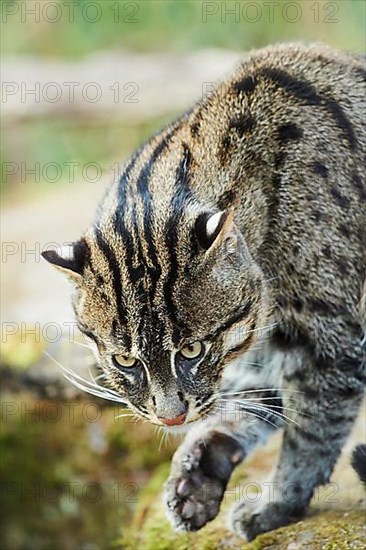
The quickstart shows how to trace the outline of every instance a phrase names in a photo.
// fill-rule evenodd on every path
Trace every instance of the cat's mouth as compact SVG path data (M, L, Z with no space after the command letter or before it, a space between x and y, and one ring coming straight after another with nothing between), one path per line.
M167 425L163 425L164 429L169 433L178 435L182 435L198 424L208 422L210 417L211 418L219 413L219 410L217 408L217 403L213 402L210 408L206 408L204 412L196 412L193 418L189 418L185 420L185 422L179 425L173 425L169 426ZM160 422L158 426L163 426Z
M209 406L205 406L202 410L187 411L187 414L180 416L185 418L184 419L179 417L171 421L166 421L156 417L153 421L153 423L163 427L168 431L172 433L183 433L190 429L194 425L198 424L198 423L207 421L207 419L215 413L216 409L216 402L211 402Z
M165 430L169 433L175 434L178 435L183 435L187 432L192 428L203 421L200 417L197 418L189 421L179 425L173 425L171 426L163 425Z

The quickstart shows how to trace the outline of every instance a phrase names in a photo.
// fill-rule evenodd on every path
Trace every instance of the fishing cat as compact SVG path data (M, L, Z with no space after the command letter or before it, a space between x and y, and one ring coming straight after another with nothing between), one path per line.
M247 540L301 517L316 487L327 482L359 409L364 389L366 360L366 318L365 295L366 268L365 101L365 68L362 59L318 45L285 44L251 52L232 76L180 118L147 141L129 160L119 180L111 185L100 206L94 224L70 249L44 252L44 258L68 274L77 287L73 304L80 330L95 342L111 395L124 400L134 412L153 423L177 430L192 427L174 456L165 496L168 516L177 530L197 530L216 516L233 468L280 426L284 427L282 447L273 479L273 498L262 497L256 504L238 503L232 513L232 527Z

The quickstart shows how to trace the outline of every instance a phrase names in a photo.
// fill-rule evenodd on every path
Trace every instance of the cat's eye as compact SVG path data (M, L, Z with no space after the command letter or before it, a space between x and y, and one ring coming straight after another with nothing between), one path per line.
M197 341L182 348L179 353L184 358L188 360L192 360L198 358L201 354L204 348L202 342L198 341Z
M113 358L114 362L119 366L123 367L124 368L132 368L136 365L138 360L135 357L126 355L114 355Z

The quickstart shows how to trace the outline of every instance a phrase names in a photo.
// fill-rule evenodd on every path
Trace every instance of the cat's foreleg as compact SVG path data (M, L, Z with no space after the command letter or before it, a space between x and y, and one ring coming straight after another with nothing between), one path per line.
M266 486L270 489L267 496L263 495L261 501L253 505L243 502L235 506L232 516L233 528L246 539L251 540L261 533L280 527L298 519L303 515L316 487L329 481L333 468L352 426L360 405L363 389L361 378L361 367L357 362L345 361L342 370L338 364L336 369L329 364L315 365L302 353L295 353L289 362L284 378L283 399L286 407L298 410L293 421L285 425L283 444L274 478Z
M273 415L267 411L265 417L261 418L243 413L234 402L229 404L222 414L208 419L189 432L185 440L178 449L173 457L171 471L165 490L165 497L168 518L177 530L192 531L197 530L217 515L227 484L234 469L248 454L255 446L266 441L267 437L282 425L282 417L277 414L280 398L274 398L272 389L270 394L277 404ZM255 406L258 406L260 395L265 396L269 395L265 389L255 393ZM267 397L262 402L268 405Z

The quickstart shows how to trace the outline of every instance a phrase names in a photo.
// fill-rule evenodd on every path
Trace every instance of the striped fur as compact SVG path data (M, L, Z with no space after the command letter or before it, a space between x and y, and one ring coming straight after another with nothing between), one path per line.
M255 431L243 420L234 425L218 419L217 397L227 386L227 372L231 371L229 387L244 395L250 389L262 390L263 406L282 386L281 406L299 410L298 423L285 426L284 444L275 479L294 482L300 495L290 504L277 495L277 501L249 512L240 505L233 517L234 528L249 539L302 515L316 485L327 481L360 404L366 370L365 347L366 206L365 161L365 68L361 59L320 46L288 44L251 52L240 67L208 97L166 128L152 137L129 159L118 182L111 185L99 208L94 224L75 247L75 256L67 259L48 252L44 257L69 274L77 288L75 311L82 330L92 336L98 346L101 363L108 380L135 411L157 424L160 418L175 417L188 408L187 425L210 414L214 421L199 430L177 454L167 492L168 511L173 524L180 529L196 530L216 514L233 466L239 461L228 459L225 475L217 481L215 507L201 501L193 489L184 496L177 495L177 480L189 481L189 474L182 465L184 451L199 443L204 435L213 469L202 474L202 485L215 479L215 444L223 461L225 437L229 454L243 458L268 429L263 425L270 417L275 428L281 424L269 404ZM195 341L205 341L205 352L193 369L177 363L178 350ZM252 352L258 346L267 353L257 352L259 372L245 376L237 365L245 352ZM282 355L274 394L268 383L273 377L261 373L276 354ZM117 367L112 358L115 354L136 356L140 361L133 371ZM187 511L187 498L196 504L196 512ZM316 418L309 423L307 411Z

